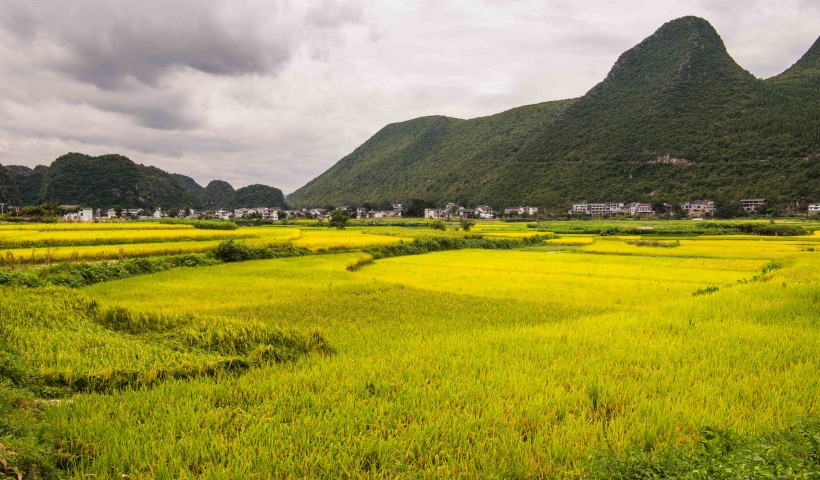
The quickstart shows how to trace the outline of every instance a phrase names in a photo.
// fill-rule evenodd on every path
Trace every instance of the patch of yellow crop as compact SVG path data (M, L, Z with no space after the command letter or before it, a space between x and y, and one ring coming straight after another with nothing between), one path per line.
M790 240L774 241L765 241L759 237L737 240L723 240L683 239L679 240L680 245L676 247L665 247L634 245L619 240L615 238L600 237L591 245L582 247L581 250L592 253L634 255L685 257L736 258L763 259L775 259L802 251L805 243L800 237L794 237ZM651 241L652 237L645 237L645 240Z
M207 240L233 238L246 238L254 236L252 232L240 230L171 229L108 229L106 230L60 230L30 231L25 235L20 235L20 231L15 231L10 235L6 235L7 232L0 231L0 246L13 247L50 246L67 245L93 245L158 242L197 240Z
M567 234L562 234L559 238L546 240L546 244L561 245L590 245L595 243L595 238L591 235Z
M77 231L102 230L104 231L111 230L178 230L193 229L193 225L181 224L167 224L151 222L99 222L97 223L38 223L16 224L8 224L0 225L0 232L9 231Z
M261 368L235 378L188 380L109 395L78 395L71 404L45 412L58 440L101 446L68 474L126 472L132 476L150 476L161 470L196 477L189 460L195 451L198 471L254 472L263 469L269 477L371 477L374 464L382 477L434 477L455 473L471 478L499 478L515 471L519 477L577 477L583 474L584 459L596 452L654 445L687 445L695 441L703 424L748 433L777 428L815 413L820 400L818 301L820 256L803 252L778 258L785 266L760 276L767 258L708 257L689 258L571 253L465 250L379 260L352 273L345 269L362 254L345 253L175 270L86 288L85 292L105 306L123 305L138 311L195 313L203 318L236 318L300 328L321 327L339 351L334 359L313 358L285 367Z
M358 230L313 229L302 229L300 238L293 241L293 245L315 251L341 250L363 248L370 246L395 244L403 241L408 242L412 241L412 238L368 234Z
M512 238L526 238L539 235L551 235L551 232L542 232L534 230L528 231L520 231L516 232L506 231L484 231L480 234L487 237Z

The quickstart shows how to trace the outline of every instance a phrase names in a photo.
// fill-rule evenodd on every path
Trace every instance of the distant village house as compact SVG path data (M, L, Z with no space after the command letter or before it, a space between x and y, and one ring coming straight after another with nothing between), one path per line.
M524 206L517 207L506 207L504 210L504 216L519 215L524 215L535 216L538 211L538 207Z
M761 210L765 206L766 200L764 199L741 199L740 202L743 209L747 212L757 212Z
M714 200L694 200L681 205L681 208L690 216L697 217L708 214L713 214L717 209Z
M573 204L568 213L572 215L585 214L595 215L612 214L645 215L654 215L655 212L651 204L645 203L634 202L627 204L620 202L592 203L581 202L583 203Z

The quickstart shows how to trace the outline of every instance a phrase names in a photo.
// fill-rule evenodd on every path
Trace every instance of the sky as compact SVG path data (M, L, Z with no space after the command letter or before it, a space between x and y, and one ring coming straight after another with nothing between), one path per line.
M135 162L190 176L204 186L213 179L227 180L236 188L255 183L269 184L289 193L315 178L387 124L433 114L469 119L497 113L517 106L581 96L605 77L618 56L668 21L686 15L698 15L713 23L736 62L759 78L768 78L790 67L820 35L820 3L815 0L618 0L402 0L380 1L335 0L1 0L0 31L0 165L46 165L66 152L125 154Z

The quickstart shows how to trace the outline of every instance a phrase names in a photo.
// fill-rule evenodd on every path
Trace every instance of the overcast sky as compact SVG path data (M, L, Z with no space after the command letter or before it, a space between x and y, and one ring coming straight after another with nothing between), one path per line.
M657 0L653 1L483 0L308 1L304 0L0 0L0 164L38 165L71 151L93 154L120 153L140 163L191 176L203 185L213 179L225 179L237 187L259 182L275 186L288 193L317 176L389 123L437 113L466 119L495 113L520 105L580 96L602 79L619 56L669 20L686 15L702 16L714 25L737 62L756 76L767 79L792 65L820 35L820 2L813 0Z

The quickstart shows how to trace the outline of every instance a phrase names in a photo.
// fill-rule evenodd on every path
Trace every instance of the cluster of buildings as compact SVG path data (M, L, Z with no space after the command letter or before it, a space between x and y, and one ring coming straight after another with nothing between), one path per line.
M392 204L392 210L373 210L362 207L356 208L356 219L366 219L370 218L374 219L383 218L390 218L401 217L404 212L403 204ZM347 207L340 207L343 209L347 210Z
M254 208L239 208L231 211L222 209L216 210L199 211L189 208L177 211L177 218L197 218L238 219L252 217L274 221L288 219L329 219L331 210L315 208L307 209L284 210L277 207L258 207ZM85 208L81 209L73 205L61 205L67 210L77 210L62 217L63 221L80 222L90 222L96 219L133 218L145 219L169 217L167 213L158 207L152 212L141 209L122 209L118 211L112 208L104 212L100 209ZM636 202L629 203L617 202L591 203L582 202L573 205L568 213L572 215L587 214L592 215L615 214L636 216L656 214L651 204ZM423 217L430 219L474 218L487 219L495 219L497 215L492 208L486 205L480 205L471 209L450 202L443 208L426 208ZM402 217L405 211L401 204L393 204L391 210L375 210L361 207L354 209L343 206L336 209L347 211L358 219L376 219ZM693 200L680 205L681 210L691 217L700 217L713 214L718 210L714 200ZM503 213L504 217L517 216L535 216L539 211L538 207L529 206L505 207ZM740 205L746 212L753 213L762 211L766 204L766 199L740 199ZM808 205L807 215L820 215L820 202ZM667 208L673 207L665 203Z
M591 203L581 202L583 203L573 204L568 213L571 215L586 214L596 215L597 214L615 214L638 215L654 215L655 213L651 204L634 202L626 204L621 202L619 203L610 202L602 203Z
M495 218L495 214L492 208L486 205L480 205L473 209L469 209L454 203L448 203L443 209L435 208L426 208L424 212L424 217L430 219L469 218L475 218L490 219Z
M603 214L648 215L656 214L651 204L635 202L631 203L583 203L573 204L568 213L571 215L584 214L598 215ZM691 217L700 217L706 215L712 215L718 210L715 200L706 200L693 200L680 205L681 210ZM739 203L743 210L749 213L756 213L762 211L766 204L766 199L757 198L755 199L741 199ZM820 204L810 204L808 208L808 215L820 214ZM665 204L666 208L672 208L670 204Z

